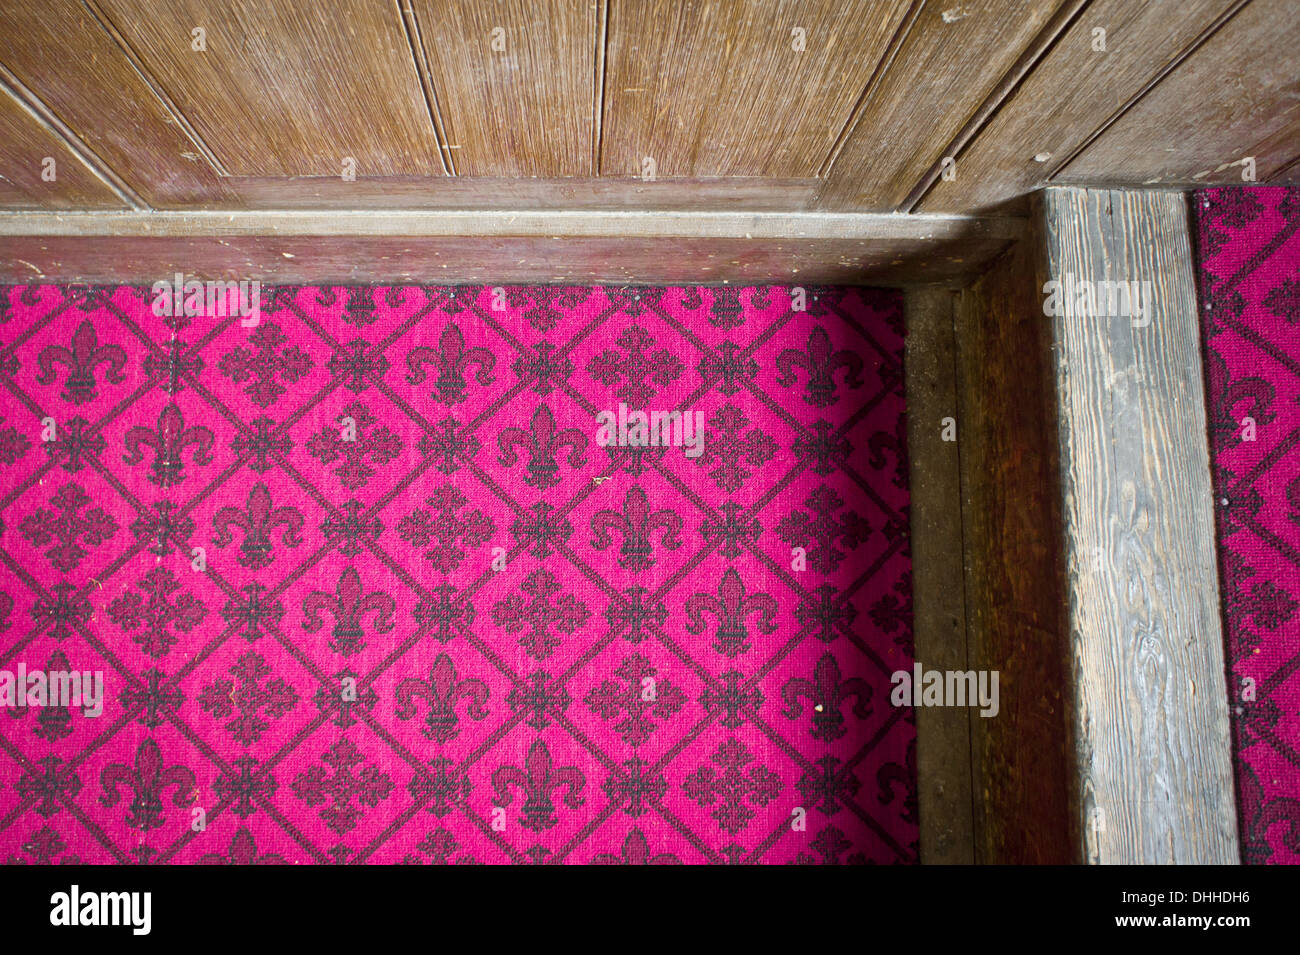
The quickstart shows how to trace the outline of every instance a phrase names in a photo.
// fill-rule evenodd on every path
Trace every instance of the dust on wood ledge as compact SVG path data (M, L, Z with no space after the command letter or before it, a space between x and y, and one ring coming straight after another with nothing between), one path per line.
M267 211L0 213L0 281L145 282L181 271L199 278L240 278L279 282L484 281L507 282L608 282L642 284L706 282L786 282L963 286L1025 232L1025 221L1013 218L869 213L533 210L490 212L463 210L353 211L283 210Z

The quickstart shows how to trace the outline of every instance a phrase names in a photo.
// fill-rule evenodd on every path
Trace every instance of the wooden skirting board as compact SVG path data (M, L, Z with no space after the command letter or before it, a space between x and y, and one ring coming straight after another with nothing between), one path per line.
M14 283L38 281L151 283L179 272L200 279L241 279L285 283L322 282L363 283L410 282L592 283L641 284L744 282L963 286L1025 232L1024 219L990 217L782 212L532 210L511 212L451 211L342 212L293 210L273 212L0 213L0 281Z

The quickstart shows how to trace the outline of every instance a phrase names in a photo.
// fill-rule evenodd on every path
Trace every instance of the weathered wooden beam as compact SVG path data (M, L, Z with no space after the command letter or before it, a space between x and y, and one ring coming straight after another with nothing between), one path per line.
M1061 472L1073 773L1073 824L1080 828L1083 860L1093 863L1235 863L1239 862L1197 307L1184 197L1175 192L1050 189L1038 199L1044 274L1060 287L1045 286L1038 318L1050 331Z
M907 327L905 364L910 498L910 545L913 569L913 623L915 658L925 670L964 670L968 669L962 562L962 529L958 443L951 438L957 414L956 378L953 329L954 293L937 289L913 289L904 296ZM916 710L920 857L923 864L971 864L974 860L971 778L971 714L963 707L920 708Z

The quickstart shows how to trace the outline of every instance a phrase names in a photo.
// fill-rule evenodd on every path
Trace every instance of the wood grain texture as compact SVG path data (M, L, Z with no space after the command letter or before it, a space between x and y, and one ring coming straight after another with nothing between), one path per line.
M1295 51L1300 48L1300 22L1293 0L1253 0L1117 120L1053 178L1056 182L1123 184L1195 184L1242 181L1242 157L1255 156L1257 181L1264 181L1300 154L1300 78Z
M123 209L128 203L73 151L62 137L21 101L11 89L0 83L0 209ZM42 177L46 159L53 159L53 181L47 181Z
M1172 192L1051 189L1042 195L1046 271L1053 279L1150 282L1142 317L1102 314L1120 309L1087 306L1075 296L1065 298L1064 314L1050 321L1055 361L1067 575L1078 813L1086 862L1098 863L1236 864L1238 850L1199 331L1190 242L1183 196Z
M795 215L791 214L516 212L366 213L351 212L67 214L0 215L0 279L15 281L152 281L180 269L211 278L236 276L267 281L467 281L663 283L766 281L962 285L1016 238L1024 224L1015 221L930 217Z
M593 101L599 4L590 0L413 0L411 6L415 13L457 171L460 175L518 177L576 177L593 175ZM493 31L499 28L503 51L493 50Z
M956 154L955 178L945 181L940 176L917 208L927 212L989 210L1043 185L1052 173L1123 108L1216 21L1243 0L1158 0L1136 4L1130 0L1094 0L986 123L966 149ZM1104 41L1105 50L1095 49L1097 39ZM1098 29L1106 31L1102 39L1093 34Z
M915 657L926 669L961 670L968 669L962 564L962 534L958 443L942 440L943 420L957 415L953 326L954 292L932 289L911 289L905 295L906 338L905 371L907 413L914 636ZM918 799L922 864L971 864L975 859L972 809L970 712L963 708L922 708L916 710Z
M340 0L312 5L271 0L234 0L217 6L204 0L95 0L126 43L231 175L342 175L345 156L356 160L356 176L444 175L432 122L397 6L372 0ZM205 29L205 52L192 50L191 30Z
M0 5L0 61L118 176L150 205L158 207L209 200L222 192L216 170L205 160L200 149L176 123L174 117L87 7L75 0L13 0Z
M454 209L496 209L685 210L808 211L819 184L816 180L742 178L646 181L621 179L581 178L551 179L448 176L435 179L427 177L385 177L348 182L336 177L246 177L222 180L229 197L206 205L234 209L293 209L300 208L369 210Z
M601 175L641 176L643 158L653 157L658 177L730 176L815 177L908 7L906 0L734 0L616 0L610 10L603 121ZM804 29L806 49L794 50L794 28Z
M982 864L1070 863L1079 860L1069 811L1073 762L1069 759L1063 601L1064 581L1060 550L1060 504L1051 400L1051 366L1032 245L1029 241L1018 243L959 297L956 319L958 420L962 502L968 658L970 669L999 671L1000 710L996 717L971 716L975 862Z
M861 106L829 172L821 198L824 208L897 210L930 170L940 163L949 144L976 114L1062 6L1078 0L975 0L960 4L927 2L884 75Z

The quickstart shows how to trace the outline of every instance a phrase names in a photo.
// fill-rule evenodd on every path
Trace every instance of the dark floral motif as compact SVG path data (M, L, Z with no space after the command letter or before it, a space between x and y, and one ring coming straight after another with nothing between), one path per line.
M137 426L131 428L125 433L124 442L126 452L122 461L129 466L141 463L144 458L143 446L153 451L153 462L148 480L159 487L169 488L185 482L184 461L186 450L192 446L191 457L194 464L203 466L212 462L211 452L215 439L211 429L203 425L186 426L182 413L176 405L168 404L160 410L156 425L152 428Z
M656 340L646 329L632 324L614 340L618 348L604 350L589 361L586 370L596 380L607 387L618 386L614 394L631 408L643 408L660 390L679 378L684 370L683 363L664 346L653 350Z
M132 797L126 821L130 828L146 831L159 827L167 820L164 814L166 794L172 791L172 804L180 808L194 800L196 777L190 768L182 764L168 765L158 744L151 738L145 738L137 749L133 766L115 762L107 766L101 772L100 780L103 791L99 802L106 807L116 806L121 798L121 789L124 785Z
M516 789L524 796L521 823L527 829L540 832L555 826L559 821L552 795L563 790L562 804L575 809L584 803L582 792L586 784L583 772L576 766L556 767L546 743L538 738L530 745L523 767L504 765L494 771L491 778L495 793L494 805L505 807L512 806Z
M519 459L515 447L523 448L529 459L523 479L526 485L540 489L554 487L562 483L559 475L560 465L556 457L561 457L570 469L577 469L585 465L585 452L589 439L586 433L576 428L558 429L552 411L544 405L538 405L532 416L527 430L516 427L506 427L498 434L498 447L500 451L500 465L513 468ZM560 454L567 447L568 455Z
M238 561L240 565L252 569L269 566L273 561L273 536L276 528L282 528L281 539L283 546L296 549L302 542L303 516L297 508L288 505L274 506L267 485L259 482L253 486L244 509L228 506L218 509L214 517L215 535L212 542L218 547L226 547L233 541L232 526L244 531Z
M833 489L824 485L812 492L803 503L808 512L796 510L790 513L777 525L776 532L779 538L789 544L806 548L809 567L819 573L830 573L836 570L846 555L845 551L851 551L866 541L871 534L871 527L863 518L852 512L836 515L846 502Z
M835 350L826 331L819 326L811 331L804 350L785 349L776 358L775 367L778 374L775 382L782 387L789 387L796 382L796 369L807 373L805 399L815 407L824 408L838 401L836 374L841 368L845 371L844 383L846 388L855 389L863 386L863 361L857 353L845 349Z
M445 574L457 569L468 555L468 548L481 546L489 541L496 530L494 520L477 509L463 510L470 501L463 493L452 485L437 488L426 500L426 507L416 509L401 520L397 528L398 535L416 548L425 548L424 557L439 571Z
M351 491L365 486L376 471L375 466L385 465L396 459L404 446L397 434L377 419L363 403L354 401L347 405L335 420L336 426L322 428L307 441L306 450L326 467L338 463L332 471L344 488Z
M518 715L527 714L526 724L539 731L549 727L554 716L562 715L572 702L572 698L562 683L556 683L549 674L543 671L536 671L513 687L505 700Z
M777 609L776 600L766 593L749 593L735 568L729 568L724 572L718 587L717 596L707 593L695 593L686 599L687 632L694 634L702 633L706 629L705 613L714 616L717 621L717 629L714 635L714 648L727 657L733 658L748 651L750 634L746 621L751 615L757 615L757 629L763 633L772 633L776 629L774 619Z
M703 454L697 459L697 463L708 470L709 476L719 489L730 493L742 489L753 472L772 460L778 447L771 436L757 428L750 428L750 421L742 410L728 403L712 415L707 422L709 428Z
M56 374L55 366L62 364L68 371L60 399L76 405L86 404L98 398L97 377L100 366L105 365L104 380L117 385L125 381L126 351L118 344L100 344L96 330L89 320L80 323L67 346L52 344L45 347L38 355L38 366L40 373L36 378L36 384L47 385L54 381Z
M329 646L332 651L343 656L350 656L360 652L366 646L364 621L369 616L372 620L372 631L377 634L390 632L396 626L393 617L396 610L396 600L390 595L380 591L366 592L359 573L354 567L350 566L343 570L332 594L322 591L313 591L304 598L302 607L304 615L303 629L311 634L319 631L323 625L322 613L329 613L335 621Z
M781 693L785 706L782 714L786 719L797 720L802 714L801 697L809 701L811 713L811 734L813 738L829 742L843 737L847 731L841 707L850 699L856 700L851 713L861 720L870 715L871 686L859 677L844 677L837 661L831 653L824 653L818 661L811 677L792 677L783 684Z
M50 592L38 598L31 612L36 632L44 632L55 640L64 640L80 626L84 626L89 620L93 612L91 602L70 583L59 583L50 588ZM12 607L12 598L8 598L10 607Z
M298 774L291 786L295 795L309 806L322 805L319 815L330 830L340 836L354 830L365 813L364 807L374 808L389 797L394 785L392 779L377 766L363 764L365 757L351 740L342 737L318 757L323 765L317 764Z
M652 536L656 530L660 531L660 547L674 551L682 545L679 536L682 526L682 519L676 512L668 508L653 510L644 491L639 485L633 485L626 494L621 511L606 509L599 510L591 517L592 546L599 551L608 548L612 542L610 531L618 533L622 539L619 561L620 566L633 571L644 571L654 565Z
M688 776L682 785L686 795L702 807L713 808L712 816L724 831L734 835L743 830L757 814L753 806L764 807L776 799L781 790L780 776L760 764L750 765L755 759L742 742L733 737L722 742L711 758L712 765L701 765Z
M314 364L310 356L295 345L285 345L289 340L279 325L265 321L250 333L249 339L252 347L242 345L222 356L216 365L221 373L239 385L248 382L243 390L252 402L260 408L267 409L286 393L288 385L298 382L309 374Z
M509 633L523 633L518 642L533 659L545 659L560 646L564 635L572 634L586 623L591 614L589 608L571 594L561 594L562 586L554 574L544 568L531 571L520 586L521 594L510 594L494 604L492 614L494 623Z
M457 325L449 323L442 332L436 349L428 346L416 346L407 355L407 382L412 385L422 384L426 378L425 365L433 365L439 373L434 385L434 397L441 403L449 406L465 400L467 389L466 375L470 368L476 368L475 381L484 388L494 383L495 355L488 349L481 346L466 348L463 334Z
M43 554L57 570L65 573L76 569L88 554L87 547L96 547L111 539L118 530L118 523L101 507L87 508L92 499L80 485L70 484L59 489L50 500L51 509L38 508L23 519L19 527L21 535L36 547L52 544Z
M1264 304L1274 314L1284 319L1291 325L1300 324L1300 280L1294 279L1287 279L1270 291L1264 298Z
M251 643L263 637L269 628L276 628L285 612L282 603L271 595L263 585L252 583L242 589L243 597L231 598L220 611L228 626L233 627L236 633Z
M166 566L153 567L136 585L136 591L126 593L112 601L108 608L109 620L131 633L133 641L150 657L160 657L166 654L178 640L177 633L188 633L206 617L208 608L191 593L181 590L181 583Z
M251 650L242 654L228 670L234 679L222 678L207 684L196 699L202 709L218 719L232 718L223 726L234 740L246 747L258 742L271 725L270 721L278 720L293 710L299 701L295 687L280 677L272 677L273 670L261 655Z
M251 458L247 461L249 468L260 474L266 472L274 463L270 460L273 455L281 457L286 456L293 446L287 434L278 430L274 421L262 415L250 422L251 431L241 429L230 445L238 456Z
M105 437L98 430L93 430L88 422L79 416L73 418L58 428L54 441L43 442L43 447L52 460L59 461L62 469L69 473L74 473L93 460L97 460L106 448L107 444Z
M417 714L416 699L422 699L427 705L428 711L423 732L426 738L445 744L460 733L458 707L463 700L468 718L480 722L488 716L487 703L491 694L487 684L479 678L458 676L454 662L446 653L440 653L436 659L426 679L404 678L396 686L397 719L410 720Z
M655 721L665 722L675 716L687 701L685 692L665 678L658 677L658 669L643 655L633 654L622 661L614 671L614 679L606 679L590 690L584 699L585 704L605 722L619 719L614 728L628 745L637 747L645 743L659 726Z
M21 857L17 856L9 856L5 861L6 865L34 864L39 865L79 865L83 863L78 855L67 853L68 845L61 835L48 826L42 826L23 842L21 850L25 855Z
M22 459L30 448L31 443L27 436L11 425L7 427L3 426L4 418L0 416L0 464L10 466Z

